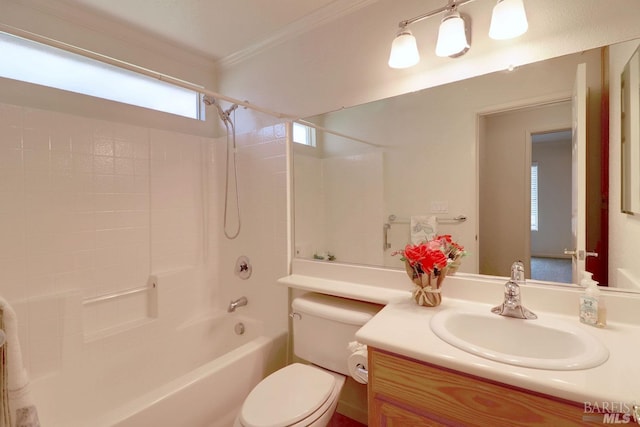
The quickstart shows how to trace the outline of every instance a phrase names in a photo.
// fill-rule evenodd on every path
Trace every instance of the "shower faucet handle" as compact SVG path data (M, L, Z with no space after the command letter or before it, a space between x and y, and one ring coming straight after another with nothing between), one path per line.
M249 258L245 256L240 256L237 260L235 266L235 274L240 278L244 280L248 279L252 273L252 267Z

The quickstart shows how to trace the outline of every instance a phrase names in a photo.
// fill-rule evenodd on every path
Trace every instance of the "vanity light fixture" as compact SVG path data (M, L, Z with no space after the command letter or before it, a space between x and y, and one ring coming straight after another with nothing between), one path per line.
M392 43L392 47L388 63L391 68L407 68L417 64L420 59L416 41L410 30L405 27L401 27Z
M440 24L436 48L436 55L443 57L457 57L463 55L470 47L467 31L467 22L458 12L458 7L475 0L449 0L447 5L407 20L400 21L399 30L392 44L388 65L392 68L408 68L418 63L420 58L416 40L407 26L444 12L446 13ZM528 24L524 7L523 0L498 0L493 10L489 35L492 39L501 40L516 37L526 32L528 28Z
M499 0L497 4L494 6L489 33L490 38L497 40L503 40L513 38L525 33L528 28L528 23L524 7L523 0Z
M448 12L442 20L439 29L435 53L440 57L455 57L464 54L470 47L467 37L464 20L455 8Z

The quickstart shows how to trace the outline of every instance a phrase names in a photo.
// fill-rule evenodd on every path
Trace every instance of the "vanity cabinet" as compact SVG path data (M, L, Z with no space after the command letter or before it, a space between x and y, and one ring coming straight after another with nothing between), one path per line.
M558 399L428 364L374 348L369 347L369 382L368 389L369 411L369 426L405 427L410 426L449 426L453 425L478 426L582 426L583 408L581 404Z

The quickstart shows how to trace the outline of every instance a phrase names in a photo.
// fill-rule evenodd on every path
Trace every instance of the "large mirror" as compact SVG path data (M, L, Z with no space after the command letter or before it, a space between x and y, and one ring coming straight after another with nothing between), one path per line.
M402 268L401 260L391 254L411 240L411 221L427 221L434 224L438 234L450 234L468 250L460 272L505 276L513 260L526 260L529 278L554 282L577 283L571 275L572 258L580 257L601 284L617 285L608 263L607 206L605 186L608 172L608 140L607 109L602 103L610 97L608 80L610 63L626 62L640 42L626 42L623 48L605 47L552 59L308 118L316 132L298 126L299 141L309 145L294 144L295 256L325 262L336 262ZM586 63L587 115L585 169L581 186L586 189L586 202L581 202L581 214L585 223L586 245L577 251L571 236L576 213L572 205L572 128L572 95L578 64ZM621 168L613 158L611 168Z
M621 77L621 150L622 182L621 203L622 211L631 214L640 214L640 50L637 49L626 64Z

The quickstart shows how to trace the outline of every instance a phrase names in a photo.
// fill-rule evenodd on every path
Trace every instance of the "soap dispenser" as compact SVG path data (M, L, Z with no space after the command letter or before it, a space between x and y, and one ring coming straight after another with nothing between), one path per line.
M598 282L592 279L592 273L585 271L580 284L586 288L585 292L580 297L579 309L580 311L580 321L583 323L598 327L602 327L606 326L606 308L598 286Z

